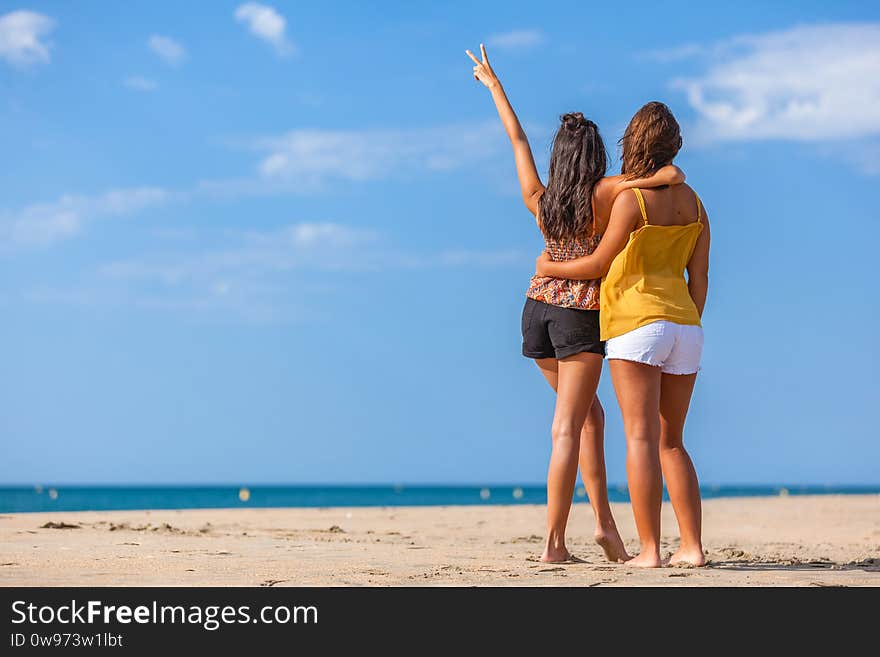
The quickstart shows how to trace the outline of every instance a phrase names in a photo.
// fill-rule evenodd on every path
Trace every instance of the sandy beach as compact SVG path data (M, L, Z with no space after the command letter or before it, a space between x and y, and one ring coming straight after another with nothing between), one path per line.
M543 506L489 506L303 509L244 509L7 514L0 517L0 584L7 586L167 585L188 586L222 585L245 586L349 585L582 586L880 586L880 495L713 499L704 503L704 537L711 565L703 569L667 568L647 571L607 562L591 539L592 517L588 505L576 504L570 520L569 549L584 562L554 566L538 562L544 519ZM636 533L628 504L615 504L614 511L629 551L636 548ZM664 504L664 551L674 551L677 530L671 508Z

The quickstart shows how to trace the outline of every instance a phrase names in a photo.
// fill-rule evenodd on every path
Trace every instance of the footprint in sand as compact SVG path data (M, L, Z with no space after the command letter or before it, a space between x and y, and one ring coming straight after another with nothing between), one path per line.
M542 537L532 534L534 535L526 536L515 537L506 542L508 543L540 543L543 541ZM502 540L501 543L505 543Z
M271 587L277 584L289 581L285 579L283 580L270 579L260 583L260 587Z

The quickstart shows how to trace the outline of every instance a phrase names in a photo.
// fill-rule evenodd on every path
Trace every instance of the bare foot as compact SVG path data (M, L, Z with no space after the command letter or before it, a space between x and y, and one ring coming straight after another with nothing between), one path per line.
M627 561L632 558L626 551L624 544L616 528L605 529L597 527L594 536L594 540L602 549L607 560L613 563L622 563Z
M552 548L548 546L545 549L540 559L540 561L547 563L564 563L572 560L572 556L568 550L564 546L560 548Z
M659 554L653 553L647 553L643 552L633 558L626 561L626 565L635 567L646 568L658 568L662 566L662 563Z
M680 565L684 566L701 567L706 565L706 559L702 550L698 548L690 549L681 548L671 556L668 562L670 566Z

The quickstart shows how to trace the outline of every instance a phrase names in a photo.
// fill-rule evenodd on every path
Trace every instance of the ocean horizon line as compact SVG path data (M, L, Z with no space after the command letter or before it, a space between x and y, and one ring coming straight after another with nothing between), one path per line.
M546 504L546 487L542 484L413 485L397 484L336 485L302 484L295 485L189 484L88 485L80 484L0 485L0 513L191 509L242 508L299 508L502 505ZM880 494L880 485L722 485L708 484L700 487L704 499L732 497L772 497L776 496ZM629 502L628 489L623 485L608 487L609 499L613 502ZM584 486L578 485L573 496L574 502L588 502Z
M0 482L0 490L40 487L89 488L223 488L247 486L253 488L393 488L397 487L414 488L440 488L525 487L531 488L547 486L545 481L483 481L461 482L409 482L405 481L363 482L256 482L244 479L223 481L117 482L71 482L46 480L17 482ZM699 488L758 488L779 487L796 488L875 489L880 490L880 482L864 483L818 482L788 482L784 481L764 482L751 482L734 481L701 483ZM626 482L609 482L608 489L615 489L627 486Z

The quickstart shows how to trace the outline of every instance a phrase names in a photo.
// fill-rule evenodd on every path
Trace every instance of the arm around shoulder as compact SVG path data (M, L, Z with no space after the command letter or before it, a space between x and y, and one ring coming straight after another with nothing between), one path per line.
M685 182L686 178L685 173L676 165L669 164L662 167L652 175L644 178L632 179L627 179L622 176L617 177L614 183L613 192L615 197L622 192L628 189L639 187L640 188L649 188L681 184Z
M614 259L625 248L630 235L640 216L638 204L633 195L625 195L617 199L614 204L608 226L597 248L592 254L568 261L555 262L544 256L538 262L538 275L577 280L589 280L602 278L609 270Z

